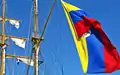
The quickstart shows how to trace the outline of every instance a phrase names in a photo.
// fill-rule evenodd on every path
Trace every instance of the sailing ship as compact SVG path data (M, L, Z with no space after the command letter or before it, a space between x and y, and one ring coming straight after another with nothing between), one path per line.
M1 62L0 75L11 75L17 75L16 73L14 74L14 71L13 73L11 69L11 71L10 74L8 72L7 70L6 72L6 68L8 67L6 63L6 61L10 59L10 60L14 61L12 62L16 61L17 64L21 63L19 62L23 62L23 63L28 65L27 70L25 73L25 75L29 75L32 73L29 74L29 68L30 66L34 67L34 73L32 74L37 75L39 75L38 68L40 67L38 67L42 62L43 64L43 60L39 61L38 59L40 50L40 43L44 40L43 37L48 21L50 18L50 16L54 7L56 0L54 0L54 1L51 8L46 21L42 30L41 34L38 34L38 30L39 32L38 27L38 0L34 0L32 1L33 5L34 8L30 10L34 11L33 12L34 18L34 29L33 27L34 32L31 38L30 39L28 35L28 38L19 37L19 36L6 35L6 27L5 29L6 25L5 27L6 22L10 22L8 23L12 25L17 29L21 28L20 27L20 24L21 20L16 20L12 18L8 18L6 15L6 12L7 0L2 0L1 6L3 7L1 7L2 11L2 16L0 17L1 27L1 33L0 38L1 42L0 44L1 50L1 54L0 59L1 57ZM11 43L9 42L10 40L14 42L14 44L15 44L20 47L24 49L27 49L25 48L26 44L26 41L31 41L32 43L32 47L28 47L31 48L33 49L30 49L31 51L28 56L20 56L15 54L15 52L11 54L6 53L10 51L6 51L9 49L10 49ZM15 63L13 65L14 67ZM14 70L16 69L13 69L13 71ZM7 27L9 27L8 25ZM8 29L7 31L9 31ZM14 59L18 59L16 60ZM8 47L10 48L7 48Z

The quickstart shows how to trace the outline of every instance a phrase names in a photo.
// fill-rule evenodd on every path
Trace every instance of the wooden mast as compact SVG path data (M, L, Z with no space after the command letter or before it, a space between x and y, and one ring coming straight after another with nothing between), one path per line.
M39 42L40 44L43 39L44 41L43 36L43 35L45 31L46 27L51 15L53 9L55 4L56 0L53 1L52 6L49 13L46 21L44 25L44 27L42 31L41 36L39 38L37 37L38 33L38 0L34 0L34 37L32 37L32 42L34 43L33 47L34 57L34 75L39 75L38 72L39 74L38 70L39 72L38 67L38 58L39 48L40 50Z
M34 0L34 37L37 37L38 29L38 0Z
M33 48L34 54L34 71L35 69L34 74L34 75L38 75L38 58L39 46L40 40L41 39L37 38L38 30L38 0L34 0L34 38L33 36L32 41L34 44ZM5 39L4 30L5 18L6 20L5 15L6 1L4 0L2 0L2 36L1 34L2 38L2 43L1 41L2 46L1 47L5 45ZM1 53L1 70L0 75L5 75L5 49L2 48Z
M34 75L38 75L38 55L40 47L39 44L43 39L44 38L42 38L47 25L48 21L50 18L50 16L52 12L53 8L55 4L56 0L54 0L53 4L52 5L51 9L48 15L48 17L44 25L44 28L43 28L41 36L39 38L37 37L38 35L38 0L34 0L34 37L32 37L32 42L34 43L33 47L34 57ZM5 37L9 37L9 38L13 37L21 39L25 39L23 38L22 38L14 36L5 36L4 31L4 27L5 21L10 20L12 19L10 18L5 18L5 14L6 2L5 0L2 0L2 22L1 20L2 24L2 36L1 34L2 38L1 47L3 47L5 45ZM6 56L5 58L6 55L5 50L6 49L2 48L1 52L2 53L1 58L2 63L1 64L1 70L0 75L5 75L5 60ZM23 56L13 56L12 58L20 57L20 58ZM30 58L28 57L23 57L26 58ZM9 56L8 57L9 59Z
M38 36L38 0L34 0L34 37L32 39L33 44L34 43L33 47L34 57L34 75L38 75L38 58L39 46L40 48L39 44L39 40L37 36Z
M2 0L2 45L6 44L5 43L5 39L4 30L5 18L5 14L6 2L5 0ZM1 66L1 75L5 75L5 49L2 48L2 53Z
M6 0L2 0L2 17L1 15L2 20L0 22L2 22L2 34L0 36L2 36L2 39L0 44L1 50L1 68L0 75L5 75L5 63L6 53L5 48L7 45L5 42L5 38L15 38L27 40L24 38L13 36L6 36L5 33L5 22L11 20L15 20L11 18L5 18L5 16L6 10L5 12L6 8ZM21 20L16 20L19 21ZM5 47L4 48L4 46L5 46Z

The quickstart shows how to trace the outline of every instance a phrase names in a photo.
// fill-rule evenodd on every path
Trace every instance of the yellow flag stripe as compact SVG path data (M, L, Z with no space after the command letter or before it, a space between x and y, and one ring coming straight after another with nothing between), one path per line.
M77 7L67 3L61 0L61 2L66 6L64 6L67 10L67 12L78 10L82 10L81 9Z
M87 68L88 68L88 51L87 50L86 38L82 37L78 40L76 36L75 30L73 26L73 23L72 23L71 17L69 16L69 13L68 13L69 11L67 10L67 8L66 8L67 7L66 4L63 3L63 1L62 1L62 6L63 6L74 39L74 41L76 45L77 50L81 61L82 67L83 68L83 71L85 73L87 72ZM65 6L66 6L66 7Z

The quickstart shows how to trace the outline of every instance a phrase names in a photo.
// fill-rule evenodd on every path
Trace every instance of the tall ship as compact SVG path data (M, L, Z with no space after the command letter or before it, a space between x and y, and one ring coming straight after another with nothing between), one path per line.
M48 11L48 16L47 16L44 24L42 28L41 29L39 25L38 4L38 0L36 0L26 1L26 6L24 7L22 7L22 5L18 6L19 2L13 1L1 0L1 14L0 18L1 26L0 45L1 49L0 55L1 53L0 60L1 66L0 70L0 75L35 75L40 75L39 70L39 65L43 63L44 59L43 58L40 50L41 44L44 39L43 36L45 32L46 28L47 25L54 7L56 0L54 0L52 4L49 13ZM14 7L16 8L13 10L17 11L16 9L23 9L24 11L23 10L24 14L26 9L27 10L29 10L29 15L25 15L27 16L25 17L20 13L22 13L22 11L17 10L19 11L18 12L17 14L13 13L15 18L17 15L21 15L23 16L22 18L29 18L28 23L24 23L27 24L22 27L21 24L23 23L20 23L25 21L21 20L18 20L10 17L9 19L8 15L11 16L10 14L9 14L11 10L9 11L10 6L9 3L13 4L13 3L15 2L18 3L18 4L14 4L17 5L18 7ZM21 61L23 63L19 68L18 70L16 65L20 65ZM27 7L31 8L30 10L25 8ZM28 2L29 3L28 6L27 5ZM10 51L7 49L11 49ZM22 51L19 51L20 49ZM19 53L17 54L16 52L17 52ZM17 31L17 36L16 34ZM29 5L30 3L31 5ZM14 5L13 6L12 9L14 6ZM15 34L14 32L15 30ZM19 50L17 51L15 50ZM9 26L10 25L12 26ZM16 47L17 46L19 47Z

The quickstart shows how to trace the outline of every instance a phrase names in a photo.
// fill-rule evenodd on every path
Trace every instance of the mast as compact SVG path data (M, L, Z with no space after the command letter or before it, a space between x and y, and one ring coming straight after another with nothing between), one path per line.
M38 0L34 0L34 37L37 37L38 29Z
M34 0L34 37L32 39L33 44L34 43L33 47L34 57L34 75L38 75L38 58L39 46L40 48L39 43L39 39L37 38L38 32L38 0Z
M45 23L40 37L39 38L37 37L38 33L38 0L34 0L34 37L32 37L32 42L34 43L33 47L34 57L34 75L38 75L38 58L39 48L40 50L39 42L40 44L42 40L43 41L44 40L43 35L47 26L49 20L53 9L55 4L56 0L53 1L51 8Z
M0 42L1 52L1 69L0 67L1 71L0 69L0 75L5 75L5 65L6 51L5 50L6 46L8 46L5 42L6 38L15 38L27 40L24 38L13 36L6 36L5 33L5 22L10 20L14 20L15 19L10 18L6 18L5 16L6 10L5 12L6 8L6 0L2 0L2 18L1 16L2 20L0 22L2 22L2 27L1 31L2 29L2 34L0 36L2 36L1 43ZM18 21L20 20L15 20L17 21ZM14 58L15 58L15 57L14 56ZM21 57L20 56L20 58L21 58Z
M5 13L6 3L5 5L6 1L4 0L2 0L2 45L6 44L5 43L5 39L4 30L5 18ZM1 66L1 75L5 75L5 49L2 48L2 53Z

